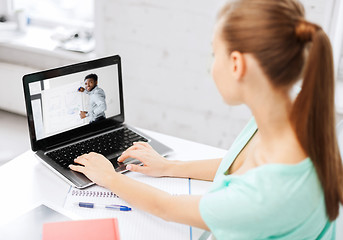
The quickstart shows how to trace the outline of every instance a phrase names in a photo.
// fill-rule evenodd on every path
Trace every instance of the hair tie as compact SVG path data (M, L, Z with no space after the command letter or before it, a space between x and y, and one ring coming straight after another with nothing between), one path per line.
M308 42L312 41L314 35L318 29L318 27L314 24L308 22L304 20L300 20L297 24L295 28L295 33L297 38L302 42Z

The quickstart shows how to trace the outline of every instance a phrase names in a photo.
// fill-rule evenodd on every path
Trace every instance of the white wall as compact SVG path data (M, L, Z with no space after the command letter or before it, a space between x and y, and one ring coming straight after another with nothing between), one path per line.
M121 54L123 61L123 79L124 83L127 118L129 123L146 128L224 148L228 148L236 136L252 115L246 107L230 107L225 105L218 94L210 74L211 62L211 40L216 13L223 1L187 0L162 1L158 0L96 0L96 31L98 51L98 55ZM303 0L310 19L327 27L331 11L330 6L335 0Z
M236 136L251 116L246 107L230 107L225 105L216 89L211 77L210 71L212 59L211 40L218 4L211 1L183 1L179 0L169 1L147 0L115 0L111 1L97 0L97 20L101 25L97 33L97 39L100 46L100 55L121 54L123 63L123 76L125 95L125 104L128 123L141 127L150 129L224 148L228 148Z

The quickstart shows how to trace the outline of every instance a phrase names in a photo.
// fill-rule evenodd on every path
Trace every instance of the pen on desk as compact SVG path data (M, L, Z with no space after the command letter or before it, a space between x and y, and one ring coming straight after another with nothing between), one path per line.
M130 207L121 205L113 205L115 204L108 205L98 204L83 202L74 203L80 207L89 208L102 207L107 209L123 211L131 211L132 209Z

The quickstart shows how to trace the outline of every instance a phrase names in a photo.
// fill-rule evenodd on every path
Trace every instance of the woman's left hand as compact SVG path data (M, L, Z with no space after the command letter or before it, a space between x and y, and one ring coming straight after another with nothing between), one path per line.
M114 168L111 162L106 158L102 155L97 153L91 152L91 153L80 156L75 159L74 162L82 165L83 166L75 165L70 165L69 167L73 170L82 173L95 183L101 186L106 187L111 183L111 179L116 173Z

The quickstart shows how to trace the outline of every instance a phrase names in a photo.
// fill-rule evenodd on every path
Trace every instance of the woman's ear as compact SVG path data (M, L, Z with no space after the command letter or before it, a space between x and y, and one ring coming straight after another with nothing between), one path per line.
M242 80L245 74L245 68L246 66L244 57L242 53L238 51L232 51L230 55L230 59L232 63L232 71L234 79L239 81Z

